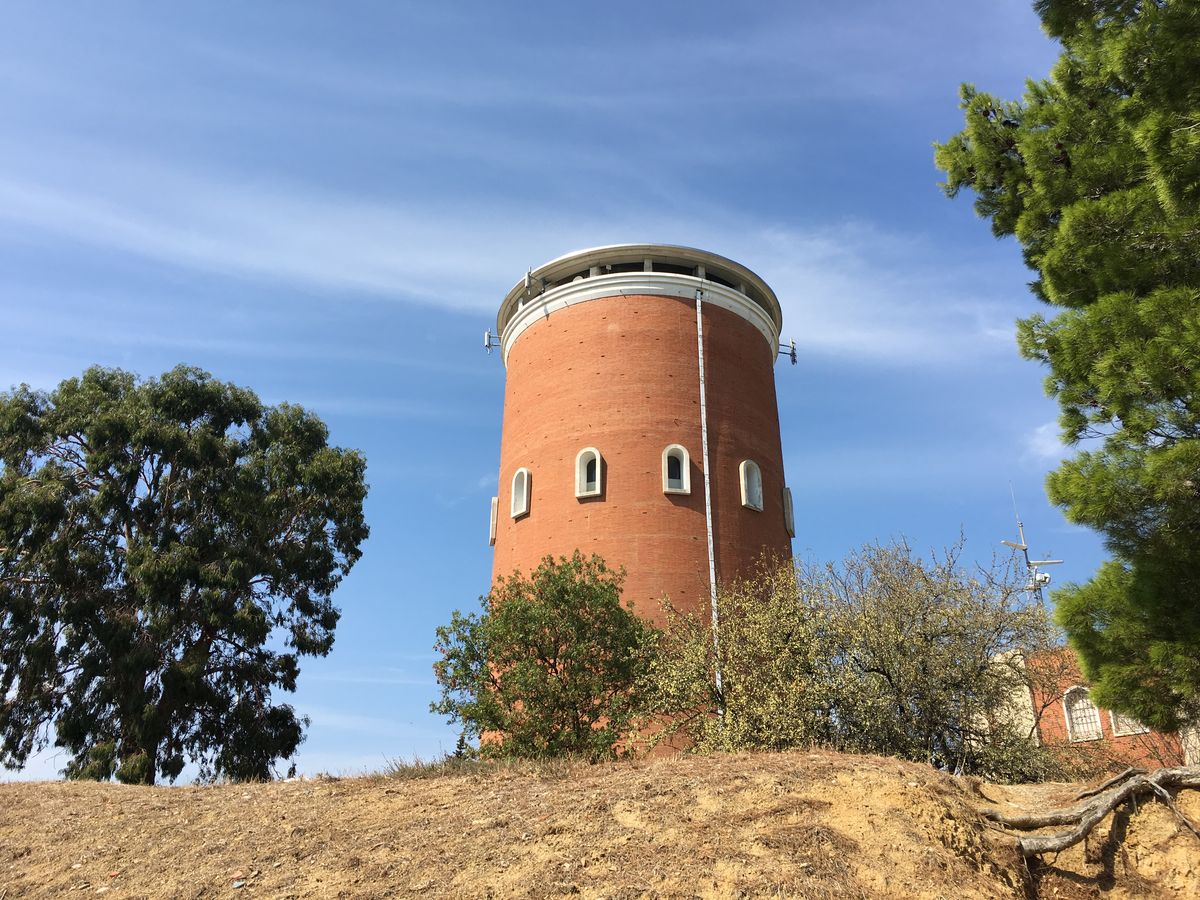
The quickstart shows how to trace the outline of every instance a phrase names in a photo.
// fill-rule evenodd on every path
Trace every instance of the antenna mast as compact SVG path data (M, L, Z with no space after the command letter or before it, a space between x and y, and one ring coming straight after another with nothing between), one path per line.
M1022 552L1029 578L1022 590L1032 593L1037 599L1039 603L1044 603L1043 588L1051 583L1051 577L1049 573L1041 572L1039 568L1063 563L1062 559L1047 559L1031 560L1028 551L1028 545L1023 534L1023 524L1020 518L1015 499L1015 493L1010 482L1010 494L1012 498L1014 514L1018 529L1018 543L1002 539L1001 544Z

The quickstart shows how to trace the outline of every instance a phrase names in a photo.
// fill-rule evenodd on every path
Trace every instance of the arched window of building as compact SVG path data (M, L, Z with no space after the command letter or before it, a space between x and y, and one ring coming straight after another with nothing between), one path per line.
M511 507L511 516L515 519L529 514L531 489L531 473L529 469L522 467L517 470L512 479Z
M1114 736L1124 736L1142 734L1149 732L1151 730L1145 724L1134 718L1110 711L1110 719Z
M761 473L757 464L751 460L744 460L740 465L741 502L744 507L758 511L763 511L763 491Z
M663 492L667 494L690 494L690 461L688 451L682 446L677 444L667 445L663 452L662 460Z
M594 448L585 448L578 453L576 459L576 483L575 494L577 498L599 497L603 491L603 460L598 450Z
M489 531L489 545L494 546L496 542L498 513L498 497L492 496L490 504Z
M1099 711L1090 698L1088 690L1080 685L1069 689L1064 695L1064 709L1069 740L1074 743L1100 739L1103 735Z
M793 504L792 493L789 488L783 487L782 494L785 528L789 537L795 538L795 528Z

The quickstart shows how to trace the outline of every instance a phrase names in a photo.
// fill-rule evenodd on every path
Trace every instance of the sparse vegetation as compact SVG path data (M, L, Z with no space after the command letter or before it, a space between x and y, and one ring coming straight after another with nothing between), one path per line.
M713 677L718 663L708 619L669 610L667 632L653 661L646 689L651 715L668 726L647 729L652 736L683 730L698 750L776 750L813 745L931 762L950 770L1010 780L1032 780L1063 774L1059 757L1030 740L1032 723L1017 711L1031 679L1053 674L1023 665L1026 658L1055 647L1057 635L1045 609L1023 598L1015 569L1004 564L971 571L959 562L958 547L932 560L917 559L906 545L866 546L839 564L770 567L755 577L727 586L718 596L720 688Z
M507 757L465 758L450 754L434 760L410 759L390 759L377 777L402 781L444 777L469 776L486 777L499 774L533 776L549 780L568 776L581 761L570 757Z

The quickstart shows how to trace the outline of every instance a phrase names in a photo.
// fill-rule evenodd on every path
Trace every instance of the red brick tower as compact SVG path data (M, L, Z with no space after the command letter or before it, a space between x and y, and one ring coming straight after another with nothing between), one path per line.
M709 610L712 576L723 581L744 572L762 553L789 554L793 527L790 495L784 477L773 368L778 351L781 313L775 294L761 278L734 261L696 249L652 244L612 246L571 253L533 270L508 293L499 310L497 327L507 372L498 493L492 502L493 576L532 571L544 555L600 554L611 567L626 567L625 596L645 618L659 621L659 598L667 594L678 608Z

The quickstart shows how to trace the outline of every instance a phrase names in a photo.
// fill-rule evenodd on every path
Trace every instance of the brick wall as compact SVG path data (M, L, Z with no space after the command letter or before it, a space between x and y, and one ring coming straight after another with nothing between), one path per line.
M1183 753L1178 736L1150 731L1137 734L1116 734L1112 712L1099 707L1101 735L1097 740L1072 741L1068 730L1064 697L1074 687L1088 688L1071 649L1065 648L1029 662L1034 684L1032 693L1035 715L1039 715L1038 724L1039 737L1046 745L1068 747L1074 751L1085 752L1092 750L1098 754L1111 756L1115 762L1148 767L1183 764Z
M694 303L664 296L633 296L589 301L555 312L527 329L513 344L507 362L494 575L531 571L545 554L568 555L576 549L601 555L611 566L627 568L625 596L644 617L659 622L659 598L665 594L679 607L708 609L707 566ZM762 553L791 554L782 505L784 480L774 379L775 354L760 332L735 313L708 305L704 317L710 462L718 578L726 579L745 571ZM662 452L669 443L685 446L691 458L691 495L665 495L662 484ZM603 496L583 500L575 498L575 457L583 447L596 447L604 458ZM764 511L742 508L738 465L749 457L762 470ZM514 521L510 516L511 480L519 466L532 472L530 515Z

